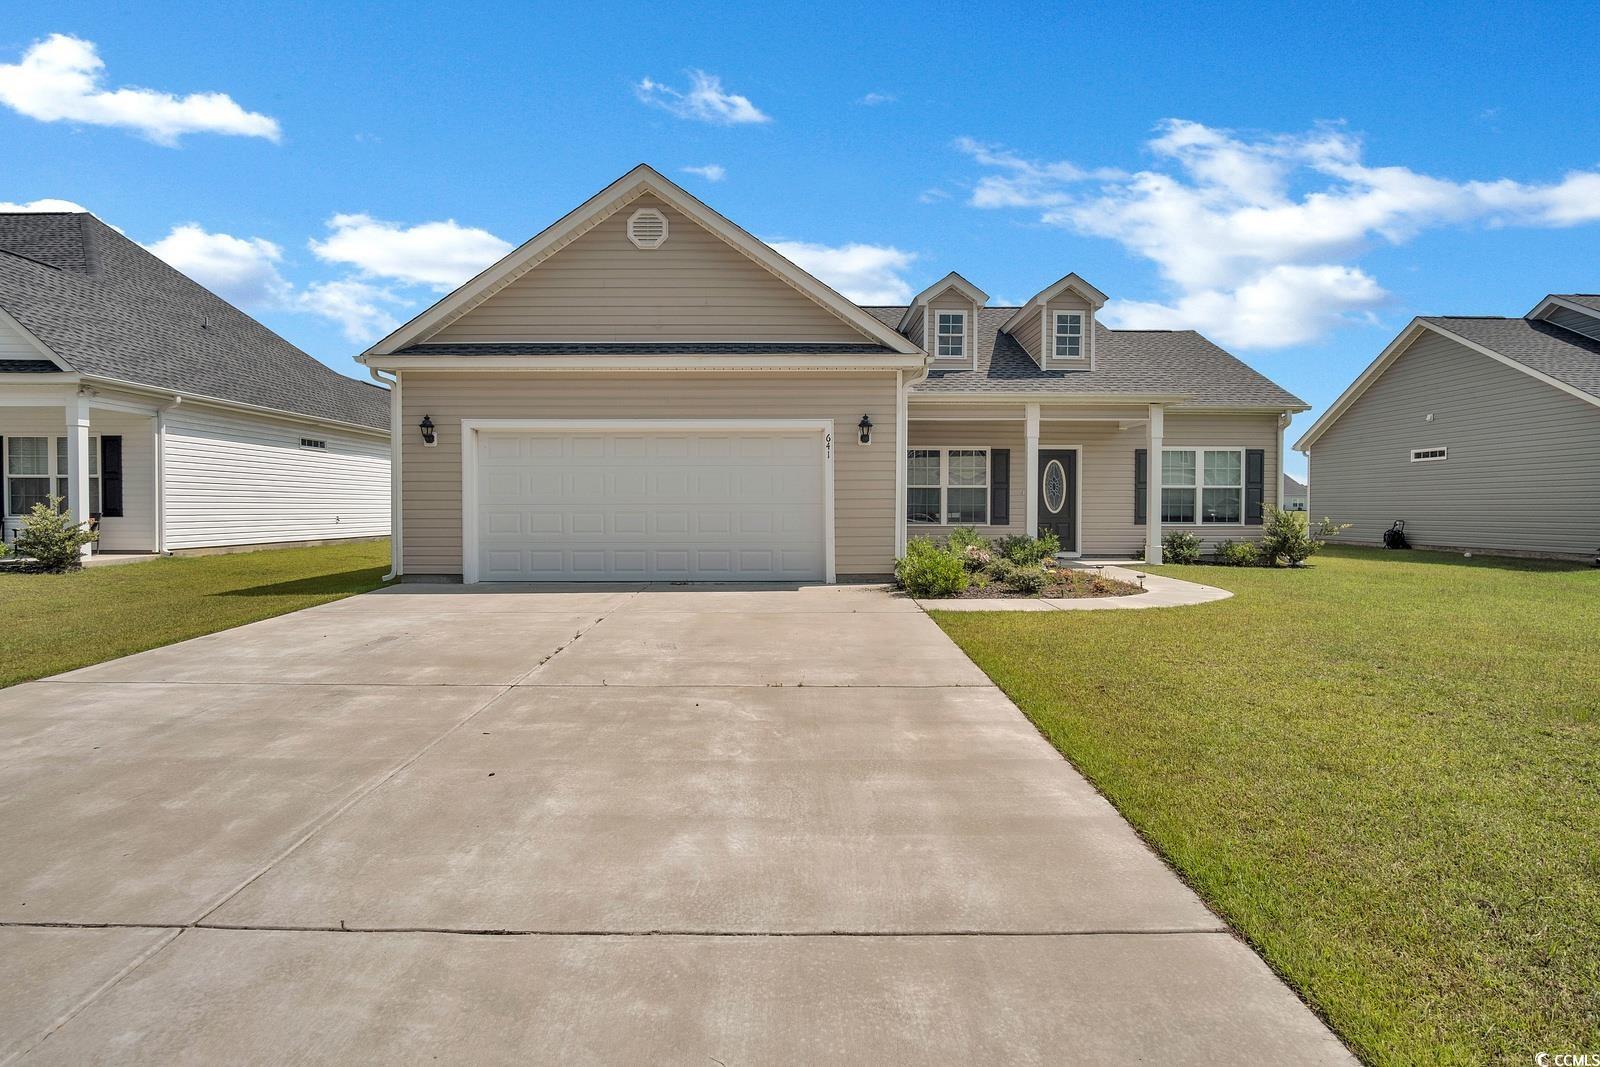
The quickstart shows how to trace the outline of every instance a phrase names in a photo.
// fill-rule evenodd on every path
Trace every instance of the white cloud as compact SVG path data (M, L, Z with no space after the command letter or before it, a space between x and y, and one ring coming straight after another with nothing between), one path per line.
M353 266L366 276L390 279L404 283L425 285L447 292L501 257L513 246L481 228L461 226L453 220L420 223L409 227L359 214L334 215L327 223L332 232L325 240L310 240L309 247L319 259Z
M401 321L387 309L402 306L409 302L384 287L356 279L346 279L313 283L298 295L297 303L300 308L338 323L346 339L354 343L367 344L393 331Z
M1455 182L1396 166L1368 166L1359 140L1338 126L1326 125L1302 134L1241 135L1182 120L1168 120L1147 144L1157 166L1130 174L1060 162L1039 162L966 138L956 146L990 171L978 180L970 201L974 207L1035 209L1043 221L1075 232L1108 238L1151 261L1177 294L1170 303L1125 302L1107 308L1107 319L1131 326L1195 326L1239 347L1280 347L1318 339L1350 315L1375 308L1387 298L1380 283L1353 263L1376 241L1400 244L1429 228L1457 225L1560 227L1600 221L1600 172L1575 171L1550 184L1525 183L1509 180Z
M173 146L186 133L211 133L259 137L279 141L280 126L272 117L245 110L226 94L214 92L194 93L180 97L163 91L131 87L108 90L102 86L105 65L92 42L60 33L33 44L16 64L0 64L0 102L26 116L45 122L63 121L131 129L159 144Z
M1363 312L1383 302L1387 294L1371 276L1357 268L1334 265L1308 266L1279 265L1232 289L1207 289L1187 293L1171 304L1110 300L1101 314L1107 324L1115 328L1196 329L1224 345L1242 348L1276 348L1309 343L1325 335L1355 313Z
M281 249L273 242L257 237L242 238L222 233L211 233L193 223L175 226L165 238L145 247L177 269L230 302L243 308L262 309L283 307L290 299L291 286L280 274L278 264L282 257Z
M660 108L679 118L704 122L716 125L732 125L770 122L770 118L756 107L746 96L725 92L719 77L699 70L689 70L690 86L687 91L681 91L647 77L634 86L635 95L642 103Z
M859 304L895 304L907 302L914 292L901 273L915 260L915 255L892 247L857 243L835 246L795 241L771 241L770 245L781 254Z
M893 94L874 92L869 92L858 99L856 103L863 106L877 106L895 102L899 99Z
M72 201L50 198L44 198L24 203L12 202L0 202L0 213L37 213L60 212L84 212L88 209Z
M710 182L722 182L726 177L727 173L726 168L719 164L713 164L701 166L687 166L680 168L683 172L700 176Z

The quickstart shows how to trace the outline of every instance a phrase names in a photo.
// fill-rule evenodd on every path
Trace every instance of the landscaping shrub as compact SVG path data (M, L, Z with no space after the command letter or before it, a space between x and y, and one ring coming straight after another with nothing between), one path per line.
M1058 535L1050 530L1037 537L1031 537L1020 535L1012 535L1001 538L995 546L999 553L1012 563L1019 565L1036 565L1060 552L1060 541Z
M1048 576L1040 564L1019 564L1003 558L994 561L985 572L989 578L1011 591L1026 595L1032 595L1042 591L1048 580Z
M1348 524L1335 524L1327 516L1313 526L1307 516L1277 508L1264 508L1263 535L1259 545L1260 562L1265 565L1285 567L1300 566L1326 544L1324 538L1331 537L1348 528Z
M968 547L989 548L990 542L976 532L975 528L970 526L954 527L946 536L946 543L949 549L958 554L963 554Z
M961 558L926 538L918 538L908 542L905 556L897 561L895 573L898 582L910 595L918 597L951 597L967 588L967 570Z
M1162 537L1162 561L1169 564L1190 565L1199 563L1201 555L1201 542L1198 536L1187 530L1171 530Z
M1214 548L1214 557L1217 564L1225 566L1258 566L1261 561L1261 554L1258 546L1253 541L1235 542L1228 539L1217 543Z
M55 573L76 569L82 565L81 547L96 541L99 536L84 523L75 523L62 510L62 498L52 496L47 503L36 504L25 518L21 529L15 538L13 548L18 554L32 558L40 570Z

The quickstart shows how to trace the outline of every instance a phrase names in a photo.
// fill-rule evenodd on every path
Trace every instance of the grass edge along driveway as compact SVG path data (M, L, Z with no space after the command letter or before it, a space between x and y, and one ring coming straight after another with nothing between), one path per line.
M170 557L149 561L91 568L59 575L0 572L0 604L6 608L7 625L0 632L0 688L40 678L332 601L379 587L389 562L388 542L380 541L193 557Z
M1600 571L1572 564L1332 548L1305 570L1163 569L1235 592L1231 600L1193 607L1129 612L940 614L932 616L1228 922L1323 1015L1362 1058L1371 1063L1531 1062L1536 1051L1600 1051L1600 673L1594 651L1600 628Z

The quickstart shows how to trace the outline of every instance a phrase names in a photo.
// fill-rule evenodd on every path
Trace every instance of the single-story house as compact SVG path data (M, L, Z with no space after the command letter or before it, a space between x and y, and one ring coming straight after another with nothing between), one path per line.
M991 536L1054 530L1068 555L1158 559L1164 530L1189 528L1210 542L1259 534L1262 505L1276 503L1283 429L1304 403L1193 331L1112 330L1097 319L1107 296L1073 272L1051 282L1020 306L992 307L979 287L951 272L903 306L858 306L649 167L640 165L369 349L359 360L392 378L396 479L394 569L405 576L459 576L466 580L822 580L889 573L908 539L970 525Z
M389 394L385 388L337 374L88 213L0 213L0 499L7 542L33 505L59 495L75 518L98 520L98 551L146 553L385 536L389 529Z
M1524 317L1421 317L1414 319L1294 445L1309 456L1315 512L1352 525L1340 540L1376 545L1394 521L1404 521L1408 541L1420 547L1591 559L1600 551L1600 295L1548 295Z
M1283 482L1281 498L1281 506L1283 510L1299 512L1307 512L1309 505L1309 488L1307 484L1286 473L1283 476Z

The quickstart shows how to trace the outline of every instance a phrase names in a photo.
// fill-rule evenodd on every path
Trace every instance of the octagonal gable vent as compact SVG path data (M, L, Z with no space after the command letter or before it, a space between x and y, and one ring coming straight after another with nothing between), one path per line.
M668 234L668 221L662 212L653 208L642 208L637 210L630 216L627 226L627 236L631 243L642 249L653 249L661 247L666 241Z

